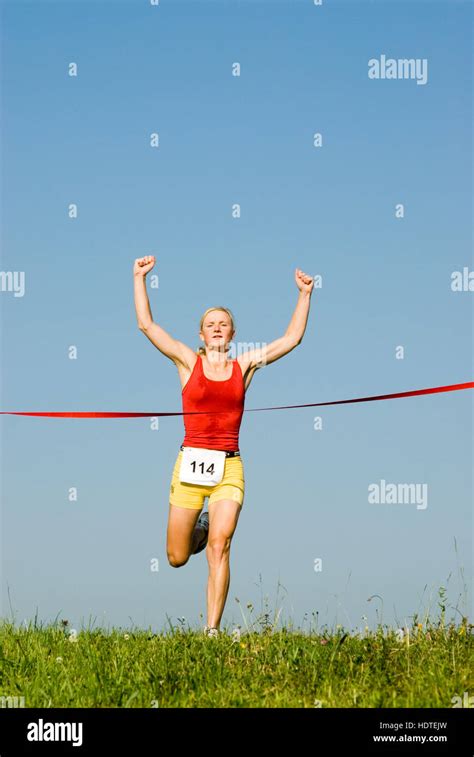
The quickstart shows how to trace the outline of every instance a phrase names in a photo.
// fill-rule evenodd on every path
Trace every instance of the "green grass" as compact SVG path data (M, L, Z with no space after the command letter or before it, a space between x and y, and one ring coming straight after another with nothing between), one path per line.
M419 615L421 607L400 630L383 623L383 597L373 594L367 601L377 600L375 610L378 626L349 630L340 625L319 628L319 612L313 612L307 628L307 612L301 628L295 629L291 620L286 624L281 621L282 606L270 614L267 597L262 598L261 612L255 615L252 603L247 604L248 615L237 597L244 626L222 628L219 638L207 638L201 629L185 628L184 617L174 626L168 617L169 631L157 633L141 629L120 629L85 628L75 632L64 618L46 626L35 621L19 626L13 620L0 622L0 706L114 708L134 707L185 708L213 707L298 708L446 708L474 705L474 626L457 606L449 603L446 586L438 589L438 618L432 619L432 604ZM461 569L465 605L467 590Z
M16 627L9 621L0 624L0 697L24 697L24 707L226 707L326 707L453 707L452 698L468 691L472 697L473 627L465 617L459 625L445 625L443 617L436 623L418 623L416 618L403 635L380 624L376 630L353 634L339 626L333 633L296 632L288 628L277 630L268 622L260 632L230 633L217 639L204 637L201 631L173 627L169 633L155 634L141 630L81 630L73 642L67 620L43 628L32 622L28 627Z

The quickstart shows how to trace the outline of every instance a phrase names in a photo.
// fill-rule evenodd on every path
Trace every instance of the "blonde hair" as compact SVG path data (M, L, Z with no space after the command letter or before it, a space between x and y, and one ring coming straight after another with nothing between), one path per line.
M232 312L228 308L221 306L214 307L210 307L205 311L200 320L200 331L202 331L204 321L209 312L216 310L226 312L230 319L232 331L236 330L235 329L234 318ZM201 345L197 348L196 353L201 355L206 354L206 349ZM226 352L230 349L228 345L226 347Z

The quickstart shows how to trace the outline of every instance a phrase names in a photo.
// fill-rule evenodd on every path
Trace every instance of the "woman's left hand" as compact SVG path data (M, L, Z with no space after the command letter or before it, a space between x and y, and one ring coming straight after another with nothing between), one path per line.
M314 279L299 269L296 269L295 274L295 279L298 289L305 292L311 293L314 285Z

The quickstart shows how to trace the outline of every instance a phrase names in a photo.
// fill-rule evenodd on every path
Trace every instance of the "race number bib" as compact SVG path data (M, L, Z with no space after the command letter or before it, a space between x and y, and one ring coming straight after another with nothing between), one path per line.
M223 477L226 457L225 451L202 448L190 447L185 447L182 451L182 457L180 469L180 481L184 483L197 484L211 486L220 482Z

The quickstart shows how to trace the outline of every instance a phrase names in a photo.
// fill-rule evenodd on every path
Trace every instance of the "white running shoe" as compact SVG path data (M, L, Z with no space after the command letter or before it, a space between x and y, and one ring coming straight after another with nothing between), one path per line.
M218 638L219 634L219 629L215 627L211 627L205 626L204 629L204 635L208 637L214 638Z

